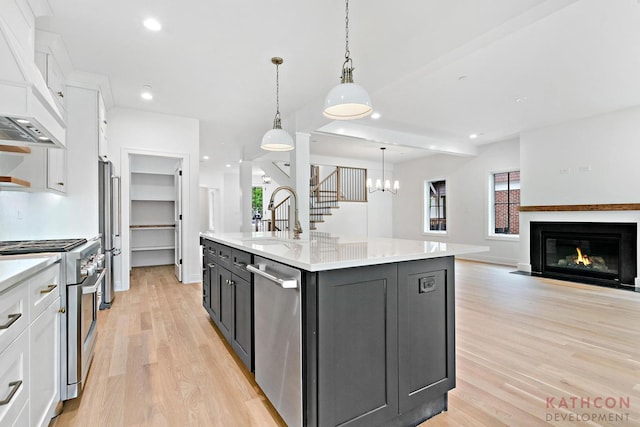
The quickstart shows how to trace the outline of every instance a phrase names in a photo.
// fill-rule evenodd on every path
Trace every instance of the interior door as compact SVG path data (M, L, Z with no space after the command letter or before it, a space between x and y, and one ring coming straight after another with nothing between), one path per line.
M175 257L174 261L175 267L175 274L179 282L182 282L182 171L180 166L178 166L175 171L174 175L175 193L175 204L174 226Z

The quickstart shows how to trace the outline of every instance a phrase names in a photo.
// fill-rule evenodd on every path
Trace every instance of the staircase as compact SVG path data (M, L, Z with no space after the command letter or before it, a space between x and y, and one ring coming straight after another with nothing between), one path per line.
M367 190L366 185L367 169L337 166L329 168L328 174L324 179L320 179L321 167L312 164L310 178L309 217L309 230L317 230L316 224L325 222L325 217L334 214L334 210L339 208L340 202L367 202ZM291 200L288 196L275 206L271 213L271 218L266 226L269 231L282 231L290 229Z
M324 222L325 216L333 215L333 210L339 208L339 202L367 202L367 194L366 183L367 169L336 166L324 179L320 180L320 167L316 165L312 165L310 174L309 225L309 230L317 230L316 224Z

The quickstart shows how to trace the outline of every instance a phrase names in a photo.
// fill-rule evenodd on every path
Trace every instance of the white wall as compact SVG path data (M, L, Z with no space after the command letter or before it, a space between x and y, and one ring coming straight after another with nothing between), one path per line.
M640 108L635 108L522 133L521 138L521 165L522 205L591 204L624 203L637 203L640 199L640 188L636 183L640 182L640 168L638 164L640 157Z
M399 179L401 187L396 197L393 209L393 237L411 239L463 243L488 246L491 251L465 256L467 258L511 265L517 265L519 244L516 239L505 240L489 237L489 194L490 177L493 172L519 169L519 140L510 140L482 146L477 157L461 157L446 155L435 155L414 160L395 165L395 179ZM422 232L425 200L424 193L424 181L446 179L447 209L447 235Z
M522 205L556 205L636 203L640 200L640 168L637 163L640 158L640 108L632 108L589 118L577 120L541 129L525 132L521 136L521 169ZM623 222L640 222L640 211L597 211L593 212L531 212L521 213L520 270L530 271L530 250L529 225L530 221ZM638 255L638 265L640 265L640 249Z
M92 238L98 235L98 149L96 137L88 137L87 132L97 134L97 129L87 129L87 114L97 114L95 105L82 106L87 94L95 98L95 91L69 87L66 94L69 106L67 121L67 195L5 191L0 190L0 240L54 239L59 238Z
M129 230L129 187L130 181L128 160L130 154L157 155L182 159L183 179L183 282L188 283L201 281L199 235L199 122L195 119L147 112L122 108L113 108L109 113L108 151L118 172L122 175L122 230ZM122 241L122 289L129 289L129 233L123 232Z

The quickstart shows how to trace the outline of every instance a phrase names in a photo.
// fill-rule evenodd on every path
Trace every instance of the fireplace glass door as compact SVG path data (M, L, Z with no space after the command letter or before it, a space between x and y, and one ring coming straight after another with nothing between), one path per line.
M592 237L564 235L545 235L544 240L544 269L552 272L606 279L615 279L619 278L620 250L620 239L613 236Z

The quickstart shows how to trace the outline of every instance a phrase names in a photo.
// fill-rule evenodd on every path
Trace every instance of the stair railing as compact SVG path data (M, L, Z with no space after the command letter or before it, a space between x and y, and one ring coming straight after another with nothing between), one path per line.
M287 197L277 204L271 212L271 221L269 227L269 231L282 231L290 229L290 213L291 203L290 196Z

